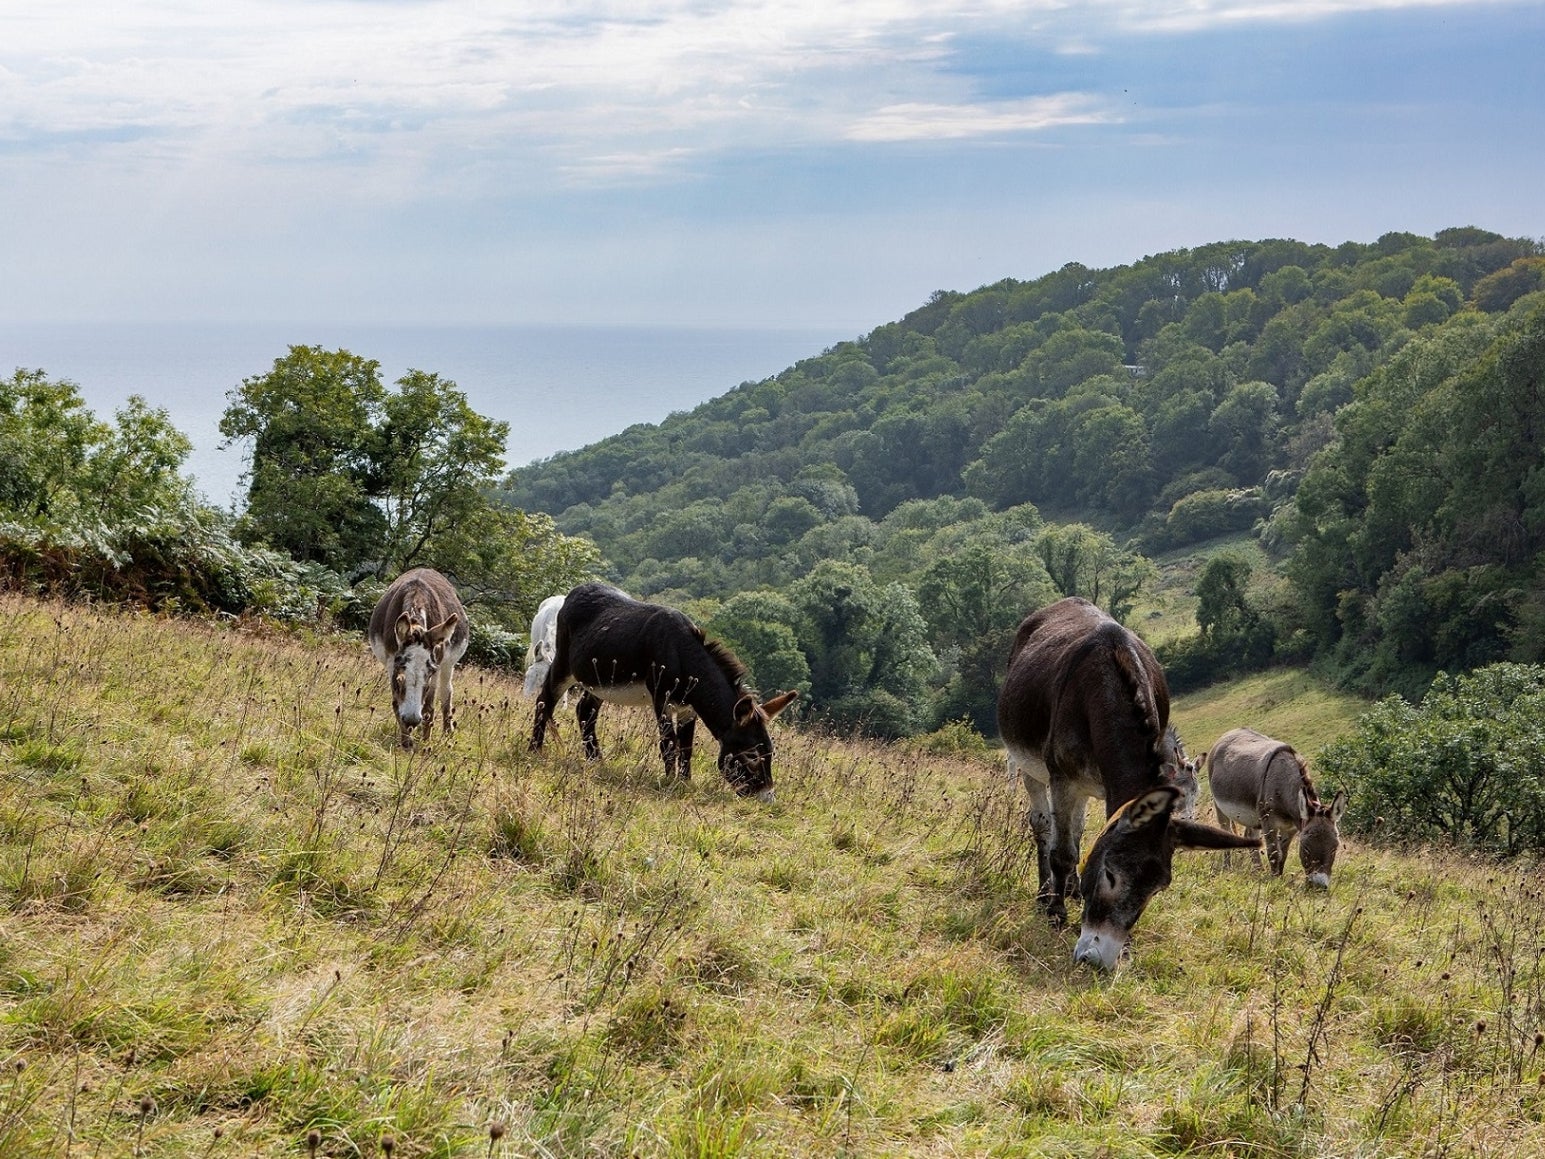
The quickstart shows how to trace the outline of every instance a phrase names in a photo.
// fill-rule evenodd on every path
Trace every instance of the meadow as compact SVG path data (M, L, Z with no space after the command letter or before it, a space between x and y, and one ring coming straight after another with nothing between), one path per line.
M607 708L600 723L606 760L586 765L570 715L542 754L526 753L531 712L512 679L473 669L459 674L459 732L407 753L397 748L384 677L358 638L137 614L0 596L0 1156L891 1156L1479 1156L1545 1153L1545 909L1534 868L1347 840L1330 893L1307 893L1296 867L1271 881L1242 858L1188 852L1140 924L1130 955L1108 979L1072 966L1073 931L1052 931L1038 912L1021 794L989 754L872 744L779 725L776 805L736 799L701 754L691 783L664 783L646 714ZM1272 673L1177 702L1175 716L1195 752L1233 724L1252 723L1312 750L1344 729L1358 708L1298 675Z

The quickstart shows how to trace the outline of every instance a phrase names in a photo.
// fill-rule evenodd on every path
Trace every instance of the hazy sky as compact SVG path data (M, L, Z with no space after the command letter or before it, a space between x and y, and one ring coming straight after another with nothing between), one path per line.
M1545 236L1545 4L1520 0L955 0L517 0L71 0L67 3L0 1L0 313L12 320L200 320L832 326L858 334L921 304L930 292L1040 275L1075 260L1097 268L1224 238L1288 237L1329 243L1472 224L1517 236Z

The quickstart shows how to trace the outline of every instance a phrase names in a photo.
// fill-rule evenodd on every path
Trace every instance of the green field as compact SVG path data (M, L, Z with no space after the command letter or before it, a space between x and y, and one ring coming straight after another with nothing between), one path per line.
M1112 979L1072 967L1072 932L1050 930L1037 911L1021 796L999 767L779 728L777 805L738 800L701 756L691 784L661 784L651 727L636 710L603 712L604 763L584 764L570 717L543 755L524 751L531 712L505 677L463 672L460 733L408 755L396 749L383 676L358 640L100 611L4 596L0 658L0 1155L9 1156L1002 1156L1341 1156L1520 1155L1545 1153L1542 900L1529 874L1436 851L1409 857L1348 841L1329 896L1209 855L1183 854ZM1178 703L1175 714L1195 750L1235 723L1253 723L1312 752L1357 712L1301 677L1269 674Z

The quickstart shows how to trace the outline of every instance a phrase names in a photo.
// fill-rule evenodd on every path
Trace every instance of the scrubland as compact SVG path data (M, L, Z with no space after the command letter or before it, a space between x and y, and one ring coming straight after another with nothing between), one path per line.
M1073 968L1070 931L1052 931L1038 912L1021 794L991 758L867 743L779 726L776 805L736 799L700 747L694 780L665 784L645 714L608 708L601 719L605 761L585 764L570 715L541 755L525 751L531 713L512 679L468 669L458 678L459 733L399 751L383 674L356 638L122 613L0 595L0 1155L33 1156L1060 1156L1408 1156L1545 1154L1544 902L1534 868L1348 838L1329 894L1307 892L1297 871L1271 881L1242 859L1183 853L1112 978ZM1282 676L1177 704L1193 751L1236 722L1277 729L1310 751L1356 708Z

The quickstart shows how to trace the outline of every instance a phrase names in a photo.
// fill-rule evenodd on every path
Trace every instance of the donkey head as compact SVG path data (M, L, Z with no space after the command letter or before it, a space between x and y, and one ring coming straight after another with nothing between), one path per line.
M1176 816L1183 794L1174 784L1161 784L1124 805L1113 814L1086 857L1079 882L1083 900L1082 929L1074 950L1074 961L1103 970L1113 969L1149 899L1170 883L1172 858L1177 847L1218 849L1259 848L1261 840L1237 835Z
M1328 890L1333 866L1339 847L1339 821L1346 807L1347 799L1345 790L1339 790L1329 805L1312 798L1307 799L1304 822L1299 835L1299 852L1307 884Z
M394 632L396 647L391 660L393 707L401 727L406 730L420 725L424 718L424 702L432 687L431 682L443 660L447 641L459 623L459 616L456 612L434 627L427 627L405 612L395 621Z
M731 728L720 738L718 766L725 779L738 794L770 802L774 799L772 769L773 748L767 726L769 721L798 697L796 690L783 693L759 705L752 693L743 694L734 705Z
M1174 785L1180 792L1180 801L1173 813L1187 821L1196 821L1196 802L1202 794L1202 784L1195 774L1207 757L1207 752L1198 757L1187 757L1184 746L1177 742L1173 749L1167 748L1160 758L1159 775L1167 785Z

